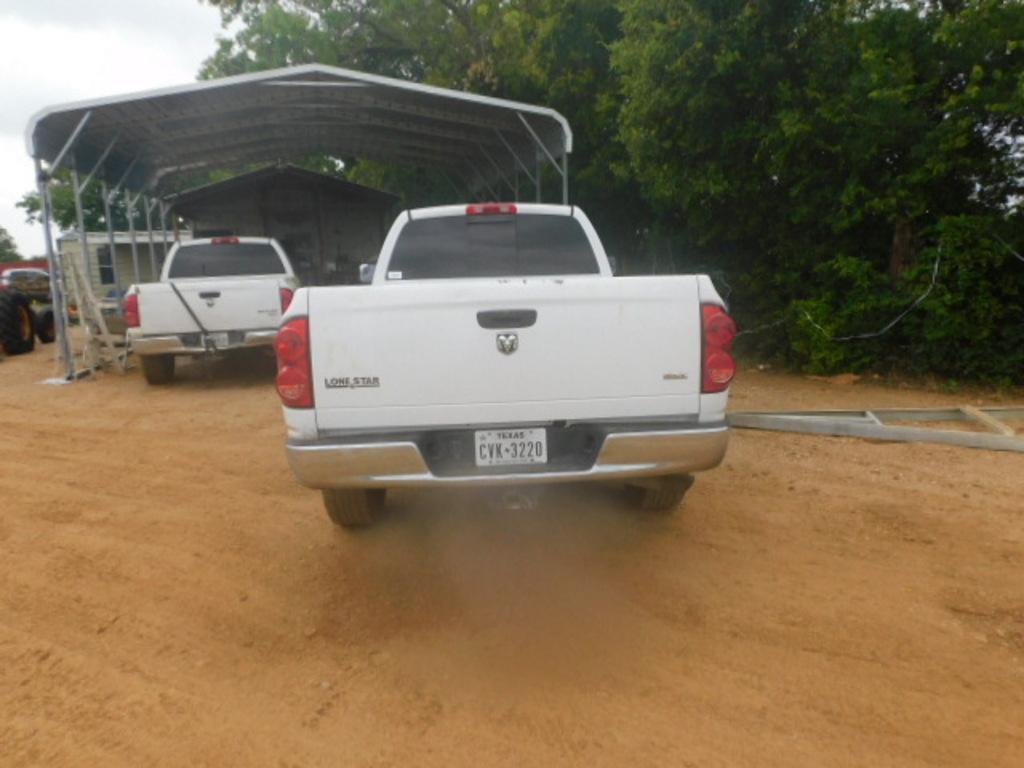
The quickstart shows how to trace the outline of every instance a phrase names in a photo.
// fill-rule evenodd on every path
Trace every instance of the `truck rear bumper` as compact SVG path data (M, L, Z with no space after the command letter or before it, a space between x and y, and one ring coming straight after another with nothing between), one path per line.
M409 441L381 442L289 442L287 452L290 465L301 484L314 488L373 488L496 485L615 480L694 472L713 468L723 460L730 431L723 423L676 430L614 432L606 436L593 466L586 470L477 473L454 476L439 476L430 471L416 443Z
M134 334L130 328L128 334L133 351L139 355L161 355L166 354L189 355L199 355L207 352L202 342L201 334L197 333L174 335L157 335L145 336ZM229 340L226 346L217 346L216 351L224 351L272 345L276 336L277 328L246 331L228 331Z

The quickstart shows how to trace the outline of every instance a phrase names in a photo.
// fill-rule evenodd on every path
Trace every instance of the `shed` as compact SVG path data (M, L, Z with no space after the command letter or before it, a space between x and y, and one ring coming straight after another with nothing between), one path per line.
M188 221L195 237L236 236L272 237L281 242L303 284L333 284L358 282L358 264L375 260L399 202L396 196L336 177L288 165L272 166L183 192L168 199L169 210Z

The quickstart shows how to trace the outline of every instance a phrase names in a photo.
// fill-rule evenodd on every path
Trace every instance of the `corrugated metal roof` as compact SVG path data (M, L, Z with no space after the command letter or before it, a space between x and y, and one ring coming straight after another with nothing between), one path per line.
M256 162L282 160L320 152L342 157L360 157L444 169L471 187L511 179L518 166L532 170L538 148L530 132L531 128L551 156L559 159L572 151L572 132L566 119L556 111L543 107L445 89L324 65L310 64L50 107L32 116L25 134L29 155L52 164L85 116L89 115L72 153L80 171L87 172L108 152L98 175L113 183L125 176L130 189L168 189L175 177L205 169L238 166Z

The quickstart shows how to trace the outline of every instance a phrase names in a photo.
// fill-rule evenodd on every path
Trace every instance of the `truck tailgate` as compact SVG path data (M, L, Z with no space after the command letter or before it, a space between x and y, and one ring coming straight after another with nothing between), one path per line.
M182 298L207 331L249 330L273 328L279 324L281 316L279 288L280 282L277 277L257 277L259 278L185 279L174 281L181 298L176 295L168 283L143 284L139 286L139 301L142 330L145 335L175 334L198 332L199 328L182 303Z
M310 289L309 310L317 425L321 431L542 422L556 420L634 419L694 415L699 411L701 335L698 289L694 276L617 278L591 277L412 282L377 288L351 287ZM516 340L506 339L503 353L497 336L515 333ZM511 323L500 314L513 310ZM527 326L530 311L536 313L535 321Z

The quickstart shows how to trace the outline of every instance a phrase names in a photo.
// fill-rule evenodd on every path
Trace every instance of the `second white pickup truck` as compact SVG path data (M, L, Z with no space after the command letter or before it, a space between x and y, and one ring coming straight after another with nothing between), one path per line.
M162 269L159 282L132 286L126 293L122 307L128 336L133 350L139 357L145 378L149 384L164 384L173 380L176 355L198 356L272 344L283 314L290 303L298 284L289 260L278 243L274 239L247 237L222 237L187 241L172 247Z
M639 503L646 509L674 509L692 482L692 473L719 465L727 446L726 399L735 366L730 350L736 328L708 276L614 277L598 236L582 210L566 206L496 203L429 208L401 213L385 241L370 286L302 288L296 293L277 338L277 389L284 407L290 465L301 483L322 490L327 513L336 524L351 526L371 523L389 488L618 480L637 486Z

